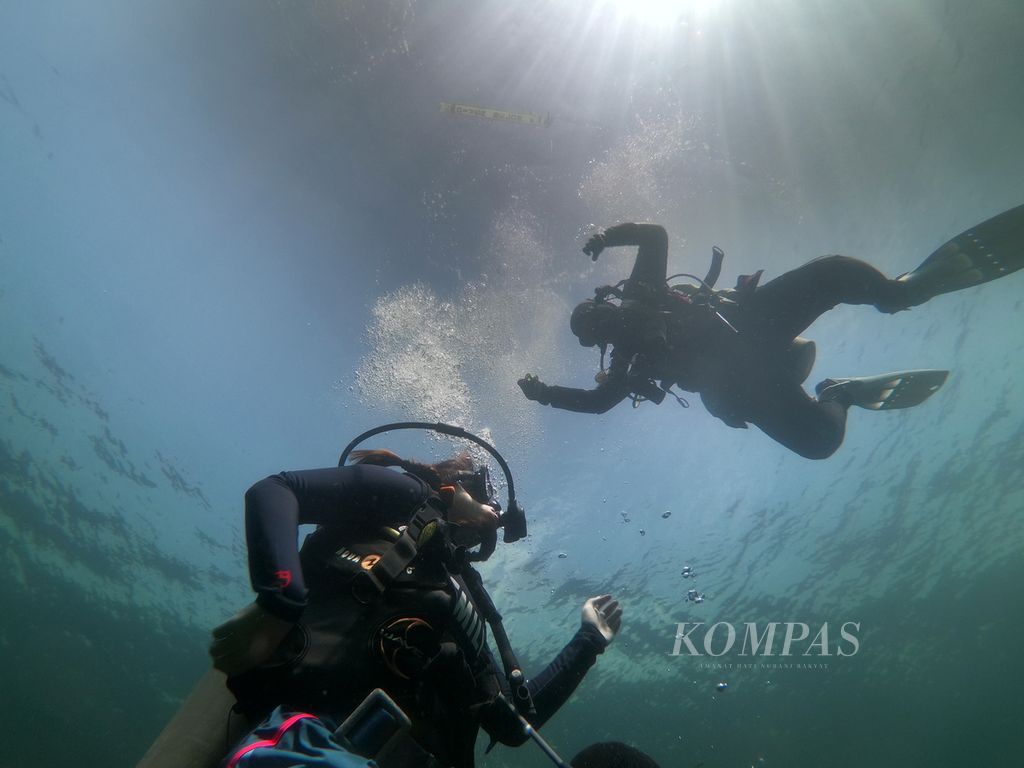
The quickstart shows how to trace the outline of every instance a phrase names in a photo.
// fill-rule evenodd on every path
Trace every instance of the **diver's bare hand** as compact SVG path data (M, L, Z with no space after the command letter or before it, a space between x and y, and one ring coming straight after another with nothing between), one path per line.
M583 605L581 621L582 625L589 625L598 630L607 643L610 643L621 627L622 609L618 602L610 595L603 595L590 598Z
M253 602L213 630L213 639L209 648L214 667L230 677L258 666L268 660L295 624L275 616Z

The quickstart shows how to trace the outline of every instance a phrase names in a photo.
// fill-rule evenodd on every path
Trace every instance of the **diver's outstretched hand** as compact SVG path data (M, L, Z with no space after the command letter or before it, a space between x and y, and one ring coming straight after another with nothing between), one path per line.
M601 595L589 599L583 604L581 623L585 625L589 625L598 630L608 645L621 627L622 610L618 602L610 595Z
M582 250L586 254L590 256L592 260L596 262L600 254L606 246L606 241L604 233L599 233L590 237Z
M546 396L547 387L535 374L527 374L516 382L527 399L547 405L549 402Z
M254 668L268 660L295 624L275 616L253 602L213 630L213 638L209 650L214 667L230 677Z

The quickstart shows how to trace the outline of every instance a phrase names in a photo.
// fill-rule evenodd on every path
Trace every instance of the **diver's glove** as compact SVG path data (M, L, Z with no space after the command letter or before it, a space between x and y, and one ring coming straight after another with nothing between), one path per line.
M584 604L582 610L581 623L584 627L589 626L598 631L605 641L606 645L610 643L621 627L622 609L618 602L610 595L603 595L590 598Z
M529 400L537 402L543 405L550 405L550 400L547 396L548 386L539 380L538 376L531 374L526 374L523 378L519 379L517 383L523 393Z
M272 614L253 602L213 630L213 638L209 650L215 668L232 677L254 668L267 661L279 646L294 624Z
M601 253L607 245L604 232L591 236L583 247L582 251L591 257L592 261L596 261Z

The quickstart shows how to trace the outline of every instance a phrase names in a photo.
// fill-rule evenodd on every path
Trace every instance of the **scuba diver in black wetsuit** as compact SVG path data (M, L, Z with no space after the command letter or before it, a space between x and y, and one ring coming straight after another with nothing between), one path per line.
M923 303L937 295L996 279L1024 267L1024 205L985 221L946 243L913 271L891 280L867 263L845 256L823 256L760 286L761 272L740 278L734 291L712 291L724 255L716 247L711 271L698 285L667 286L667 233L654 224L620 224L590 238L582 250L595 260L606 246L639 246L636 262L623 287L598 287L595 299L582 302L573 311L569 325L582 346L601 346L602 356L597 388L589 390L546 385L530 373L517 382L527 399L576 412L603 413L626 398L661 402L674 385L699 394L707 410L730 426L740 428L753 424L779 443L806 458L822 459L832 455L843 441L847 409L852 405L880 411L917 405L942 386L948 371L908 371L867 378L826 379L816 386L817 399L809 397L801 386L814 363L815 344L799 336L818 316L840 304L871 304L884 313L894 313ZM604 354L612 347L610 367L604 369Z
M271 716L224 764L233 766L242 753L264 743L260 738L304 717L335 726L373 689L382 688L410 718L412 740L380 765L472 767L478 728L483 727L494 741L518 746L529 737L546 746L532 728L540 726L566 701L621 626L621 608L609 594L585 602L581 626L556 659L538 676L526 681L508 642L501 620L471 563L492 553L499 524L508 542L526 536L525 517L515 500L511 476L499 454L480 439L452 426L405 423L366 433L347 447L341 465L349 455L360 463L333 468L281 473L256 483L245 495L250 574L257 601L216 629L211 650L215 667L226 673L240 710L254 723ZM489 449L507 473L509 502L500 520L485 466L475 469L467 454L432 466L406 461L387 451L351 451L364 436L411 425L471 438ZM327 749L339 762L304 757L303 766L349 765L346 751ZM318 525L298 551L295 538L302 523ZM502 661L502 674L488 646L488 625Z

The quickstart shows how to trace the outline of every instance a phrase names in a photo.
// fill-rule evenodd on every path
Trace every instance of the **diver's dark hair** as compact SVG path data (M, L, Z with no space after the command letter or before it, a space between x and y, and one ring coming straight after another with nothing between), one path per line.
M603 742L588 746L576 755L571 762L572 768L659 768L658 764L646 754L621 742Z
M473 471L474 463L469 452L464 451L457 455L434 464L425 464L412 460L407 460L386 449L353 450L349 457L352 462L380 466L396 466L424 481L435 490L452 481L462 472Z

